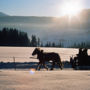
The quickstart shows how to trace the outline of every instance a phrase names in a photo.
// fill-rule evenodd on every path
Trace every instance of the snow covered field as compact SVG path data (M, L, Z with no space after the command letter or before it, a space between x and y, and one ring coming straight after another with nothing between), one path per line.
M29 70L25 71L21 71L17 70L18 71L10 70L0 70L0 90L90 90L90 71L77 71L71 70L67 71L66 69L66 71L64 70L60 71L62 70L58 71L37 71L33 74L31 74L30 75Z
M0 47L0 61L6 62L10 61L8 62L12 61L12 57L16 57L16 60L20 62L26 61L27 62L33 61L33 59L28 58L31 57L32 57L32 53L35 48L30 48L32 47L28 48L30 47ZM54 52L59 53L59 54L61 57L62 61L67 60L69 60L70 56L74 55L78 53L78 50L77 49L73 49L59 48L40 48L42 49L46 52ZM34 61L38 61L36 60L34 59Z
M19 62L27 62L34 61L38 62L38 60L34 59L30 59L31 56L32 58L32 53L35 48L27 47L0 47L0 61L6 62L10 61L9 62L11 61L12 63L12 57L16 57L16 61ZM70 56L74 55L72 56L74 56L78 53L78 49L66 48L40 48L42 49L46 52L54 52L59 53L60 57L61 57L62 61L67 61L65 60L69 61L70 60ZM88 54L90 55L90 50L88 50Z
M53 71L47 71L43 69L40 71L36 71L33 73L30 72L30 69L15 69L17 70L11 69L0 69L0 90L90 90L90 72L89 70L85 71L84 70L82 71L76 70L78 71L71 69L67 69L59 70L61 69L56 69ZM35 48L21 47L0 47L0 63L1 61L6 62L13 62L13 58L11 57L15 57L16 58L16 62L38 62L38 60L36 59L32 59L28 57L32 57L32 53ZM74 49L60 48L40 48L42 49L46 52L58 52L61 57L62 61L68 60L69 62L70 56L74 55L78 53L78 49ZM90 54L90 50L88 50L89 56Z

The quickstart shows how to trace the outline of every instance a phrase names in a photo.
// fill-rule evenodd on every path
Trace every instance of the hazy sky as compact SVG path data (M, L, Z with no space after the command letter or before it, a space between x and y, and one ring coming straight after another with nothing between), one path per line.
M69 0L0 0L0 12L3 12L10 15L25 16L57 16L59 12L59 6L61 6L63 1L71 1ZM84 9L85 8L90 8L90 0L72 0L74 1L78 1L76 2L80 1Z

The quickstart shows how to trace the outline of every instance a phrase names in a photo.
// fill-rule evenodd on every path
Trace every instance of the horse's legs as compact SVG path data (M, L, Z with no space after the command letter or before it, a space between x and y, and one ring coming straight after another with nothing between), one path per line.
M58 64L60 69L62 70L62 63L58 62L56 63Z
M50 70L54 70L53 69L55 65L55 62L53 60L52 66Z
M45 64L44 62L43 64L44 68L48 70L48 68Z
M42 62L39 62L36 68L36 70L40 69L41 63Z
M48 71L48 67L44 64L46 63L43 63L39 62L37 66L36 70L40 70L42 65L44 66L44 69L45 67Z
M63 65L61 61L61 57L59 60L59 66L61 69L62 71Z
M40 70L42 65L42 64L41 62L38 68L38 70Z

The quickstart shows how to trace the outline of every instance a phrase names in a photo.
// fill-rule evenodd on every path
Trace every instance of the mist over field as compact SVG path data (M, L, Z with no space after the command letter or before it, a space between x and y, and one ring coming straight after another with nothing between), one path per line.
M79 17L72 17L70 20L68 16L56 17L39 17L33 16L35 17L31 16L8 16L0 17L0 29L2 29L4 27L12 28L16 28L22 31L23 31L27 32L29 37L33 34L34 35L38 35L36 36L40 37L41 41L43 41L45 43L47 41L56 42L56 44L59 40L61 41L67 46L72 44L76 42L77 43L85 42L89 42L90 40L89 41L90 35L90 10L88 9L84 10L77 16Z

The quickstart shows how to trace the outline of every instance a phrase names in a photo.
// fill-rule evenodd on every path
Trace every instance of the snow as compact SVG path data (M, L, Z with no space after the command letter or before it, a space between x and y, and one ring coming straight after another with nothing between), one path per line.
M0 69L0 90L90 90L90 72L89 70L85 71L85 70L82 71L70 69L66 69L60 70L61 69L56 69L52 71L47 71L43 69L40 70L42 71L36 71L32 68L33 69L15 69L17 70L11 69ZM13 57L15 57L16 61L19 62L38 62L38 60L36 59L32 59L28 57L32 57L32 53L35 48L29 47L0 47L0 61L7 62L13 61ZM69 62L70 56L74 55L78 53L78 49L64 48L40 48L42 49L46 52L55 52L60 54L62 61L68 60ZM88 50L88 54L90 55L90 50Z
M67 70L69 71L64 70L60 71L62 70L56 71L36 71L35 74L31 74L30 75L29 70L23 71L15 70L17 71L11 70L0 70L0 90L90 90L90 71L81 71Z
M14 57L16 57L16 60L20 62L21 60L21 62L26 61L26 62L33 61L33 60L33 59L28 58L31 57L32 57L32 53L35 48L27 47L0 47L0 61L4 60L2 61L6 62L5 61L7 62L8 60L9 62L12 61L13 56ZM42 49L46 52L54 52L59 53L59 54L61 57L62 61L67 60L69 60L70 56L74 55L79 52L78 51L77 49L73 49L59 48L40 48ZM36 61L38 60L34 60L35 62Z
M0 47L0 61L4 61L5 62L10 61L8 62L12 61L11 62L13 61L13 57L15 57L17 62L19 61L20 62L27 62L34 61L38 62L37 59L30 59L31 56L32 58L32 53L35 48L36 47ZM71 55L76 56L77 52L78 54L78 49L70 48L40 48L42 49L46 52L55 52L59 54L62 60L63 61L67 61L65 60L69 61L70 60L70 56L73 56ZM90 50L88 50L88 54L90 55Z

